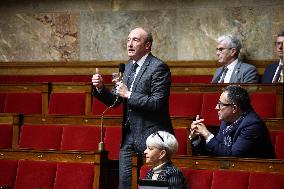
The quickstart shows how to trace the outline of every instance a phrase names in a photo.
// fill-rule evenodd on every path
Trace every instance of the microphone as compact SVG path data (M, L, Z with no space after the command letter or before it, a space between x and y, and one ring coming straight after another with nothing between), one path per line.
M104 138L103 140L104 133L103 131L104 127L103 123L104 115L110 108L113 108L118 101L119 100L119 96L117 96L116 99L112 105L107 107L102 113L101 116L101 123L100 127L101 125L100 132L100 143L98 145L98 151L100 152L105 151L104 144ZM123 74L125 70L125 65L124 63L120 63L118 67L119 67L119 76L118 81L121 81L123 76Z
M123 74L125 70L125 64L124 63L120 63L118 67L119 67L119 81L121 81L123 76Z

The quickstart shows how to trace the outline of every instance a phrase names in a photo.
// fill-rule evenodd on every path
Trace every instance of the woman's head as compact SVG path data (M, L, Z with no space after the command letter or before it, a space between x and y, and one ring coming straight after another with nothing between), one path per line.
M156 165L157 163L157 165L171 158L171 156L177 152L178 148L178 143L174 135L171 134L165 131L157 131L149 136L146 141L147 148L144 152L146 155L146 162L149 163Z

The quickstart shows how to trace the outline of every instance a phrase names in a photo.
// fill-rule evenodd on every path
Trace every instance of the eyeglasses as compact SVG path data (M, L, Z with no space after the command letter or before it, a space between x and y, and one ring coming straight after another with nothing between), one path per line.
M216 48L216 51L222 52L223 50L228 49L233 49L231 48L224 48L220 47L222 48Z
M231 106L236 104L223 103L220 101L217 102L218 109L220 109L225 106Z
M156 134L162 141L163 143L164 141L164 140L162 136L160 135L158 131L155 132L155 134L154 132L152 136L154 137Z

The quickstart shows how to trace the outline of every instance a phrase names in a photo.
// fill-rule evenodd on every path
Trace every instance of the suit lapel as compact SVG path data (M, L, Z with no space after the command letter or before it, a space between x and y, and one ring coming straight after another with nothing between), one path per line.
M230 79L230 83L233 83L238 82L238 74L240 73L240 69L241 63L239 59L237 63L235 66Z
M215 73L213 80L212 78L212 83L218 83L218 82L220 78L222 73L223 67L218 68L216 71L216 75Z
M129 77L131 69L133 63L132 60L129 60L127 65L126 70L123 76L123 83L126 84L127 84Z
M150 63L152 58L152 54L150 52L149 54L145 60L145 61L142 65L142 66L139 71L135 79L132 87L132 91L135 91L136 89L136 87L143 74Z

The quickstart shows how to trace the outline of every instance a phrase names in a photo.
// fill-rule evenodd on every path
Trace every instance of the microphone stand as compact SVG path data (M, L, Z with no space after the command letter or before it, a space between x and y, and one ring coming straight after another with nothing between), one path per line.
M282 66L282 75L280 75L280 83L284 83L284 77L283 79L284 75L283 77L284 73L284 42L282 42L282 49L283 53L282 57L279 58L281 58Z
M112 105L107 107L103 112L101 115L101 118L100 129L101 127L100 131L101 129L100 134L100 141L98 145L98 151L100 152L105 151L104 138L103 140L104 133L103 129L104 129L103 121L104 117L104 115L109 109L114 107L114 106L118 101L119 97L118 96Z
M103 123L104 115L110 108L113 108L118 101L119 100L119 96L117 96L116 100L114 102L111 106L109 106L105 109L101 115L101 118L100 129L101 127L100 131L101 129L100 134L100 141L98 145L98 151L100 152L105 151L104 138L103 140L104 134L104 130L103 132L104 127ZM123 73L121 72L119 72L119 76L118 81L121 81L122 79Z

